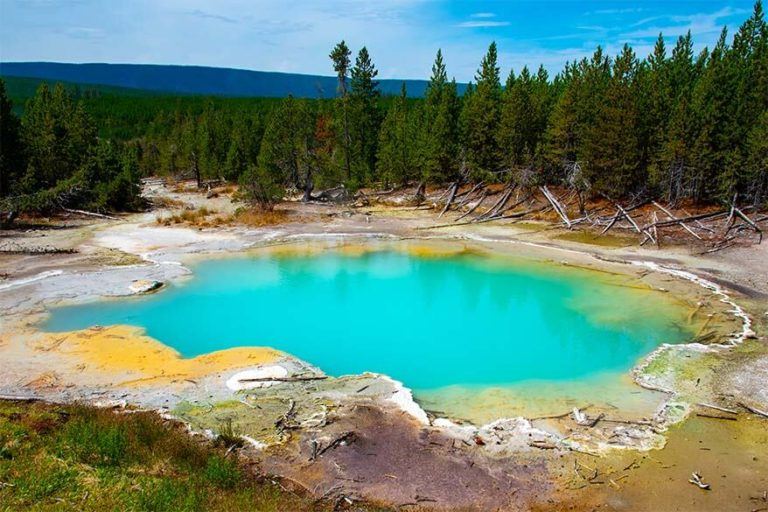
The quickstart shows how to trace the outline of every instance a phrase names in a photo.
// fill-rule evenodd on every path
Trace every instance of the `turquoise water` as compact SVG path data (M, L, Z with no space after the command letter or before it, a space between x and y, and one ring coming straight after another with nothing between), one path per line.
M452 385L471 386L499 386L530 380L574 380L605 372L624 371L660 343L682 341L689 334L683 326L685 314L657 293L628 289L597 273L502 260L478 255L465 255L440 258L421 258L398 252L376 252L351 257L333 251L307 256L257 256L205 261L193 266L194 278L149 296L91 303L53 309L45 327L48 331L67 331L98 325L128 324L145 328L148 335L166 343L188 357L237 346L270 346L301 358L335 376L370 371L384 373L404 382L410 388L426 390Z

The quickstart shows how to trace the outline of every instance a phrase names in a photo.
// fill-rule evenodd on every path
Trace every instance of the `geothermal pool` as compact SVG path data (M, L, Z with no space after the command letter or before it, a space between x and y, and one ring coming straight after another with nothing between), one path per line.
M188 357L237 346L269 346L296 356L335 376L371 371L387 374L426 396L438 389L485 389L532 382L545 383L588 381L603 375L625 372L660 343L676 343L691 337L684 308L665 294L627 285L627 278L555 265L470 253L437 257L425 257L389 250L349 254L342 251L326 251L313 254L256 255L203 261L192 266L193 277L152 295L96 302L53 309L45 327L48 331L69 331L97 325L125 324L143 327L148 334Z

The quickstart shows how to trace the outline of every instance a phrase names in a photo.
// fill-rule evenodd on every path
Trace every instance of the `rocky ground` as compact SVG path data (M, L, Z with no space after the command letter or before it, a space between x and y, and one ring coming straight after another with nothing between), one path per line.
M267 217L240 212L228 189L206 194L153 181L144 192L155 202L155 210L114 220L86 217L26 220L16 230L0 233L0 394L63 401L82 400L155 409L188 422L195 430L217 433L230 429L247 440L245 450L263 472L278 474L318 497L374 500L403 508L491 510L762 510L761 494L768 489L767 420L759 412L768 410L768 352L765 339L768 321L768 246L743 245L708 254L695 247L672 245L639 247L636 238L624 233L605 237L563 229L545 220L443 226L459 216L451 212L439 220L434 209L408 206L407 201L353 207L319 204L286 203ZM191 277L186 262L247 250L324 250L331 247L359 250L376 244L417 253L451 252L468 247L614 273L631 285L671 293L696 307L691 317L717 332L716 340L660 349L633 373L638 384L662 391L659 408L652 417L636 417L598 408L540 418L506 418L482 426L464 424L426 413L400 384L375 373L332 379L307 363L268 349L235 349L188 360L132 328L116 327L55 335L40 333L36 325L52 304L142 293L157 284ZM711 487L709 491L687 482L696 470Z

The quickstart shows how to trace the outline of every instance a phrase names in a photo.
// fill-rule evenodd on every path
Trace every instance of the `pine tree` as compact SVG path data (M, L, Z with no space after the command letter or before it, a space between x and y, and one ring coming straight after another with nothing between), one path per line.
M247 168L249 162L247 156L244 146L243 134L235 128L232 132L230 145L227 152L224 175L227 180L237 180L241 174L243 174Z
M250 178L261 179L262 193L270 192L266 196L262 195L258 201L264 209L267 205L266 199L273 198L277 188L284 190L288 185L309 193L312 189L312 175L309 154L311 150L313 130L313 123L304 102L288 96L271 115L262 140L258 160L258 169L250 172Z
M664 178L662 170L662 151L668 128L672 103L672 98L669 74L669 61L667 57L665 41L660 33L653 50L646 63L639 68L638 77L639 132L642 164L647 170L651 184L655 188L661 188Z
M725 167L719 175L721 196L729 199L733 194L748 195L750 187L749 173L745 172L746 142L750 136L750 131L757 123L768 102L766 95L764 71L766 47L766 27L761 2L757 1L752 16L743 23L735 35L730 49L725 53L723 61L723 85L731 94L724 99L724 118L725 126L721 136L721 150L724 154Z
M351 52L346 44L344 40L336 45L329 55L333 63L334 70L337 74L338 82L338 89L340 108L337 108L337 118L340 117L339 123L341 126L341 147L343 155L343 163L346 179L350 181L352 177L351 162L351 146L349 118L348 72L349 74Z
M494 41L490 46L482 61L475 78L476 82L475 90L466 98L462 114L464 138L464 145L466 149L466 162L471 175L476 180L488 178L500 168L501 155L498 143L498 135L500 120L500 104L501 90L499 70L497 62L497 49Z
M768 110L765 110L760 117L755 125L752 129L747 141L746 154L746 175L748 186L746 190L746 195L752 200L753 204L760 206L768 203Z
M517 78L511 71L502 98L502 109L499 136L499 144L502 150L503 160L506 166L511 169L521 166L532 167L539 150L539 145L545 129L549 110L548 86L546 73L542 68L536 76L532 76L526 65Z
M24 168L24 158L20 132L21 126L20 121L12 110L12 104L7 96L4 80L0 79L0 198L8 196L16 186L16 183Z
M582 71L584 64L580 65L574 62L566 64L565 70L556 79L557 87L561 89L559 96L552 110L544 137L544 162L547 181L553 182L563 178L563 173L569 168L577 163L581 144L582 128L579 122L578 113L582 80Z
M351 189L365 185L375 177L376 155L379 125L381 121L378 106L379 93L378 88L378 83L375 79L378 73L365 46L358 53L354 66L351 71L351 91L350 95L352 108L351 127L351 145L353 149Z
M644 180L639 171L640 157L638 134L638 114L636 100L636 75L638 63L634 53L626 44L614 63L600 105L595 105L594 118L587 129L584 142L583 154L586 165L586 177L597 191L620 197L635 189Z
M652 161L651 174L651 183L660 190L667 201L674 202L691 194L693 180L691 174L691 155L694 136L694 129L692 105L692 92L699 73L709 58L704 53L694 64L692 42L690 32L678 39L667 68L669 98L666 128L662 138L657 160Z
M443 61L442 52L438 50L432 69L432 75L427 87L419 124L418 135L419 146L417 150L424 180L438 183L456 179L458 164L458 126L460 107L455 80L449 82L445 65Z
M95 145L96 131L88 115L81 104L75 106L63 85L57 84L52 92L44 83L39 88L35 96L29 101L22 123L23 142L28 156L27 168L22 180L21 187L26 194L53 187L60 180L70 178L85 162L89 154L89 149Z
M729 69L726 57L728 51L727 38L727 30L723 29L719 39L706 62L706 66L692 93L692 107L695 133L691 151L690 169L687 188L691 197L698 202L720 196L724 193L726 197L731 195L730 171L726 180L722 180L726 169L730 169L727 160L727 152L724 144L724 131L729 123L726 117L730 96L735 92L731 89L733 82L728 75Z
M408 106L406 87L403 83L400 96L392 103L382 124L379 136L377 172L386 187L392 184L400 184L405 185L417 175L417 166L413 118Z

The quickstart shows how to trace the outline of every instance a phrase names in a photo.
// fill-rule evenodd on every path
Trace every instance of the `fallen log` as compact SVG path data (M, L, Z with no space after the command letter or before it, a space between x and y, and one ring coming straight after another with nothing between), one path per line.
M342 445L346 445L350 441L354 440L356 436L354 432L350 431L344 433L330 442L327 446L321 449L317 453L317 457L321 456L328 451Z
M542 441L532 440L534 441L529 441L528 445L531 447L546 450L557 449L559 445L546 441Z
M396 191L398 187L392 187L390 188L382 191L370 192L365 195L372 196L381 196L388 195Z
M43 401L43 397L31 396L7 395L0 395L0 400L8 401L23 402L34 402Z
M762 240L762 232L756 223L755 223L739 209L734 206L733 208L735 213L743 220L753 229L759 234L759 244Z
M659 221L654 224L657 228L675 225L681 222L685 222L698 221L708 219L713 219L721 217L726 214L727 214L728 210L722 210L724 211L713 212L702 214L694 215L683 218L678 218L677 220L663 221Z
M701 222L698 220L693 220L693 221L697 226L697 227L706 231L710 233L714 233L713 229L705 225ZM683 214L689 217L691 217L691 215L687 210L683 209L682 210Z
M433 226L423 226L414 228L417 230L426 230L460 226L465 225L495 221L500 220L520 218L532 213L542 212L552 207L550 206L543 207L531 209L506 215L500 215L480 220L473 219L468 221L435 225Z
M86 210L73 209L63 208L63 211L70 213L93 217L106 219L113 220L118 220L117 217L107 215L94 212L84 211Z
M482 181L473 186L470 190L457 194L455 199L462 197L462 201L456 207L460 207L464 205L469 202L471 197L476 191L481 189L485 187L485 183Z
M618 220L620 216L621 213L618 209L615 215L614 215L612 219L609 223L603 230L601 233L601 235L605 234L608 230L609 231Z
M514 187L508 187L507 189L500 199L486 212L475 218L476 223L477 222L490 217L493 217L502 206L506 204L511 194Z
M472 214L485 200L488 196L487 190L484 190L480 198L476 204L470 208L467 212L463 214L458 218L457 218L455 222L458 222L468 216Z
M668 210L655 201L652 201L652 204L662 211L666 215L672 220L678 221L679 225L682 227L692 235L699 240L702 240L701 237L686 225L685 222L681 221L673 214ZM656 226L653 227L656 228Z
M254 378L250 378L238 379L238 382L244 383L263 382L296 382L309 381L324 380L329 377L322 375L323 376L318 375L319 376L307 376L285 377L274 377Z
M746 404L742 402L739 402L739 405L754 414L768 418L768 412L755 408Z
M616 207L620 210L625 218L630 222L633 227L638 233L642 233L642 231L638 225L625 209L620 205L616 202Z
M522 199L518 200L514 203L511 205L505 206L504 208L497 212L497 215L503 214L504 212L515 209L517 207L526 202L530 199L533 194L529 193Z
M547 200L552 204L553 208L563 221L569 229L572 227L572 224L568 217L564 207L560 203L554 195L550 192L546 186L541 186L539 188Z
M737 418L734 416L727 416L704 413L698 412L696 413L697 417L701 417L715 419L726 420L737 421Z

